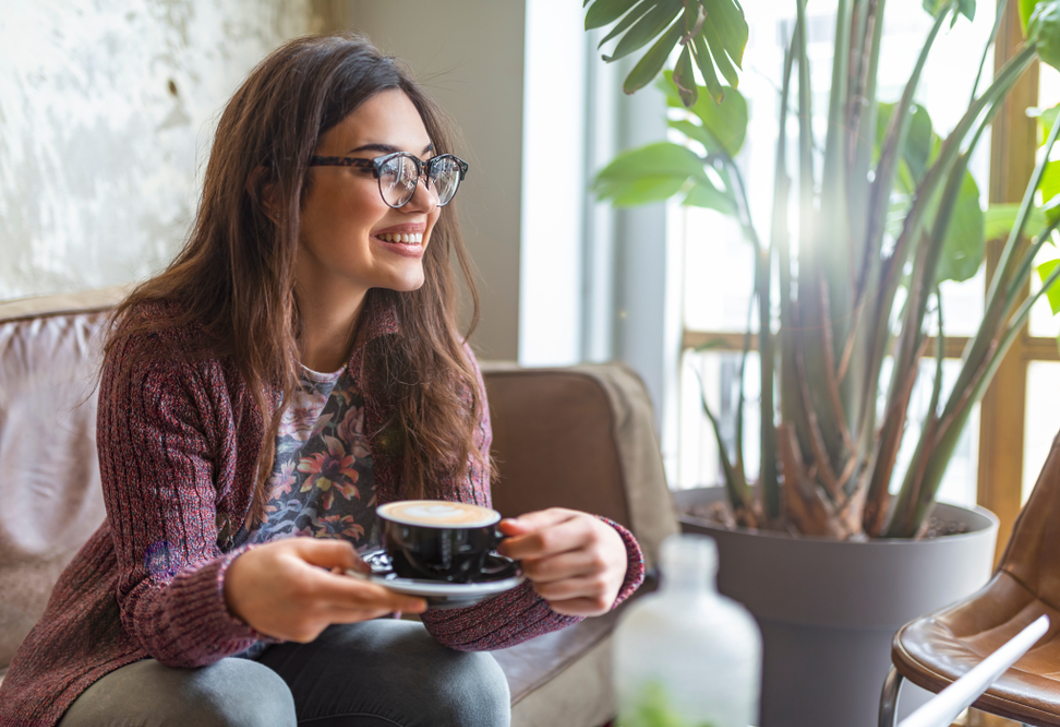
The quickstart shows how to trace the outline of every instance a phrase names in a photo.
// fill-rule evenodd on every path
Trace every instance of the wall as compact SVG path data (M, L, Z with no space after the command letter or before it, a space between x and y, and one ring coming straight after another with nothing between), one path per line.
M222 106L252 66L286 38L324 28L324 14L308 0L56 0L4 3L0 26L0 300L101 286L141 278L158 269L179 249L193 211L212 132Z
M377 0L345 0L343 20L386 51L403 58L462 130L466 143L459 144L458 154L468 161L471 169L454 203L459 213L465 240L478 269L483 318L471 342L483 358L517 360L519 332L519 260L523 102L523 46L525 6L523 0L452 0L424 2L381 2Z

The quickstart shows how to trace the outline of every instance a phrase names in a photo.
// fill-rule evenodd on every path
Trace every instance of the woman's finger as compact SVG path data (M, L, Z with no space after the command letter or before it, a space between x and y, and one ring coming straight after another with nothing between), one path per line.
M567 600L550 602L550 608L561 615L589 617L603 615L610 610L611 604L600 598L576 598Z
M304 537L289 539L291 552L307 563L329 569L336 567L344 569L357 568L360 560L350 543L346 541L337 539L319 539Z
M604 595L607 590L607 583L601 578L594 576L581 576L574 578L568 578L556 581L540 583L533 582L534 590L542 597L551 602L560 601L582 597L592 598Z
M567 578L604 573L607 566L606 561L598 551L588 550L577 550L550 557L522 560L522 570L530 580L536 583L550 582Z
M420 613L425 610L427 605L425 599L398 593L380 585L346 575L337 575L321 572L322 579L314 595L329 605L342 610L357 609L369 609L373 610L384 609L384 613L395 611L405 611L413 613Z
M507 538L498 546L498 551L504 555L517 560L545 557L583 548L589 547L593 540L595 532L590 516L576 513L575 515L528 533Z
M555 507L523 514L515 518L507 518L498 523L501 530L507 535L520 535L553 526L581 514L577 511Z

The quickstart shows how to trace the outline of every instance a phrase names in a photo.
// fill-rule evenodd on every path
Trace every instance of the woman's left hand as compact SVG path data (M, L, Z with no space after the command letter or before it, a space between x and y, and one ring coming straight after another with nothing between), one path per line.
M547 600L554 611L570 616L596 616L610 611L625 578L627 565L627 552L624 541L615 529L595 516L563 508L551 508L500 521L499 528L507 537L497 549L501 554L521 561L523 571L532 583L537 593Z

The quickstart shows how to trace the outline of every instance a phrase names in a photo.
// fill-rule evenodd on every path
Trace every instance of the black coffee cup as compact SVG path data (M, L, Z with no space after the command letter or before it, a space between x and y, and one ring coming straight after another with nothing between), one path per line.
M492 509L470 504L435 500L411 500L388 503L377 508L381 526L382 542L390 559L393 570L399 577L455 583L470 583L489 578L502 577L505 572L517 570L514 563L505 559L501 564L488 555L505 538L496 527L502 516Z

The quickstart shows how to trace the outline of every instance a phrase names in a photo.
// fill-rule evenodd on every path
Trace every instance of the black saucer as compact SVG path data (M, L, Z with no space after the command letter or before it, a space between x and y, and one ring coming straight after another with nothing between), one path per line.
M518 562L497 553L490 553L487 557L487 567L495 572L491 575L484 575L471 583L453 583L424 579L401 578L393 572L389 557L384 549L376 548L363 553L359 556L373 571L367 579L400 593L424 597L427 601L429 608L441 610L468 607L518 586L525 579ZM351 571L346 571L352 575L365 577Z

